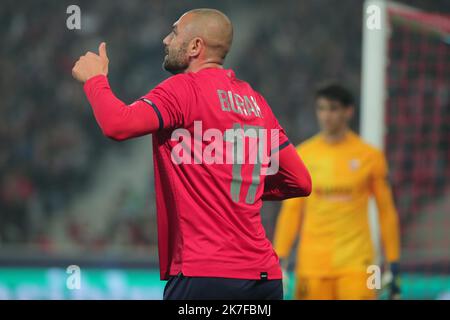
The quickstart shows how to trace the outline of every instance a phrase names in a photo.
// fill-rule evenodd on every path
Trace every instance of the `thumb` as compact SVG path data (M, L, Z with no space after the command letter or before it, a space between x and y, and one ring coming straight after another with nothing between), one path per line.
M108 59L106 49L106 44L107 43L103 42L99 45L99 56L104 59Z

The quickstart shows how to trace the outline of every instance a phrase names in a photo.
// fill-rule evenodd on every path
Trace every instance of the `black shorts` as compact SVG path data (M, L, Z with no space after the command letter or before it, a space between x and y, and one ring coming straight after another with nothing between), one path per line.
M163 299L166 300L283 300L283 289L282 280L251 280L224 278L204 277L188 277L184 276L180 273L179 275L170 277L165 287Z

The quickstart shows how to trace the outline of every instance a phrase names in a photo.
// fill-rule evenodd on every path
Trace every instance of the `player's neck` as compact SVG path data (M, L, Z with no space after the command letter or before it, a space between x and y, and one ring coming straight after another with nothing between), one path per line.
M223 65L220 63L215 61L205 60L203 61L195 62L191 63L189 67L186 69L184 73L192 72L195 73L203 69L210 68L218 68L223 69Z
M349 130L347 129L349 128L343 128L343 129L336 132L331 133L327 132L322 132L322 135L325 142L329 144L337 144L342 142L345 140Z

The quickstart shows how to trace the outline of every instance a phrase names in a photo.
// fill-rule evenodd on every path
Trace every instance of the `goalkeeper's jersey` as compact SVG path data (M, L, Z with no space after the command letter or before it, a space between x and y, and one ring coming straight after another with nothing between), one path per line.
M386 181L387 167L383 153L364 142L351 130L341 142L334 144L327 143L320 133L296 147L312 177L313 190L309 198L298 198L289 200L285 203L279 217L275 237L275 248L280 257L287 257L294 242L294 236L300 235L297 259L297 272L301 274L334 275L349 272L366 272L367 266L374 262L374 251L368 219L368 196L375 195L379 206L387 217L394 217L386 228L397 228L396 213L392 201L389 186ZM398 236L387 245L388 256L390 260L398 259ZM304 218L301 224L295 221ZM301 230L294 230L301 225Z

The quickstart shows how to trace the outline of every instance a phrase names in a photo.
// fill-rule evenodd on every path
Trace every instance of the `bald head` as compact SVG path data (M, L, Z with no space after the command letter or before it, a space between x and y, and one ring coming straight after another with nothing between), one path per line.
M189 11L182 15L173 25L173 30L163 41L167 54L164 60L164 68L173 73L185 72L191 65L202 63L215 63L221 65L225 58L231 47L233 35L233 28L230 19L224 14L218 10L202 8Z
M231 48L233 36L233 29L231 21L225 14L220 11L215 9L202 8L200 9L196 9L189 11L182 16L179 21L182 22L186 22L186 27L192 38L198 37L202 39L212 55L216 55L222 59L224 59Z

